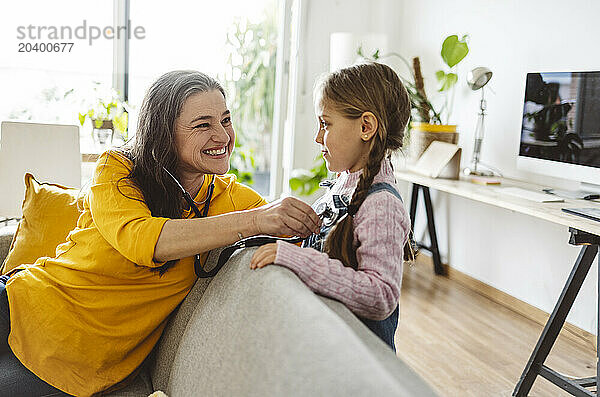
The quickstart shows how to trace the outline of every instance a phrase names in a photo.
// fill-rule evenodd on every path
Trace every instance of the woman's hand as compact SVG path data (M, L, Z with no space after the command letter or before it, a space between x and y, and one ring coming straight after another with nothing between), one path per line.
M306 237L314 233L318 233L322 222L315 212L309 205L298 199L291 197L286 197L252 210L250 210L253 216L252 221L257 234L280 235L297 236Z
M277 243L270 243L262 246L257 249L252 258L250 264L251 269L261 268L267 265L273 264L275 260L277 252Z

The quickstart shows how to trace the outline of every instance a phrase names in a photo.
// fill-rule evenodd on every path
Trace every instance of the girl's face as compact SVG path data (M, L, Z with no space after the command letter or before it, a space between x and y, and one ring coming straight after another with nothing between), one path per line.
M362 117L356 119L352 119L345 117L331 106L324 104L316 106L316 114L318 122L318 130L314 140L321 146L322 153L329 171L334 172L342 172L346 171L353 172L363 169L367 162L369 150L369 146L368 141L363 140L361 136L364 128Z
M220 91L214 90L207 92L195 94L188 97L183 106L180 114L175 123L175 143L179 157L178 169L181 174L225 174L229 169L229 158L234 147L235 137L231 121L231 117L223 96Z

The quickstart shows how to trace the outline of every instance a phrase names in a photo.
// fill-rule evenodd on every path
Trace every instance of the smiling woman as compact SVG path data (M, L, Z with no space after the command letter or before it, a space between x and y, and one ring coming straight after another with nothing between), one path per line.
M286 198L269 204L253 190L237 182L234 175L226 175L235 138L224 91L219 83L205 74L194 71L174 71L161 76L147 91L140 113L135 141L122 150L105 152L97 162L94 179L75 230L71 231L66 242L58 247L54 258L42 258L32 265L21 265L11 273L5 289L0 288L0 313L9 313L9 323L0 316L0 330L11 329L7 347L5 336L0 341L0 390L7 395L39 395L62 391L70 394L86 396L126 385L158 340L170 314L185 297L196 281L195 265L202 267L209 250L236 242L240 234L245 237L260 234L307 236L320 228L320 220L310 206L295 198ZM196 204L204 204L204 213L196 212ZM30 332L43 324L43 332Z
M230 112L227 108L223 94L218 90L213 90L209 92L190 96L184 105L180 117L176 120L175 131L175 145L181 149L179 155L179 168L183 186L191 193L198 192L201 181L193 181L201 174L206 173L210 170L217 174L225 174L229 168L229 157L234 148L235 136L231 120ZM199 108L203 113L198 114Z

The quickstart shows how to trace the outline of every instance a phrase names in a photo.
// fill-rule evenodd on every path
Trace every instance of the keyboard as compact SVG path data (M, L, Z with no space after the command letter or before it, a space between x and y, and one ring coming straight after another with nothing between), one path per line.
M498 190L500 193L536 202L564 202L564 199L555 195L514 187L505 187L503 188L499 188Z
M590 219L597 221L600 221L600 208L562 208L562 211Z

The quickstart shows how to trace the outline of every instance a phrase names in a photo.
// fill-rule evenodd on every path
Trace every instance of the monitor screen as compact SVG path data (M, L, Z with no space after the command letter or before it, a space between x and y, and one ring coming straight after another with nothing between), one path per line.
M551 72L547 73L527 73L519 155L536 159L547 160L584 166L600 168L600 72Z

